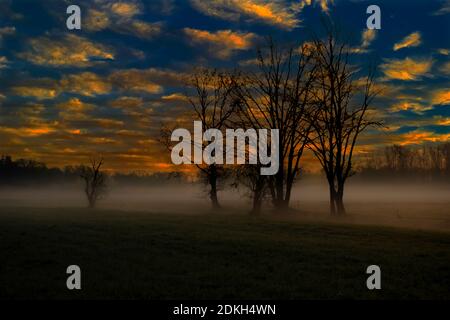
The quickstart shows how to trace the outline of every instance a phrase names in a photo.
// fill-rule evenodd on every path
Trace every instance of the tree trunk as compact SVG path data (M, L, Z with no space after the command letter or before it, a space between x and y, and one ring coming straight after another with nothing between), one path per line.
M293 182L294 182L293 179L287 179L286 184L286 192L284 200L284 204L285 208L288 208L289 206L292 190Z
M333 186L332 182L329 182L329 186L330 200L330 214L332 215L336 215L336 193Z
M346 213L346 211L343 199L344 191L344 184L340 185L335 199L336 203L337 213L339 215L345 215Z
M259 215L261 212L262 203L262 199L261 195L259 191L257 191L254 193L252 209L250 213L250 214L255 215Z
M266 181L264 177L258 176L257 179L254 191L253 192L253 202L252 209L250 213L255 215L259 215L261 212L262 203L264 195L266 185Z
M280 168L278 173L276 174L275 179L275 192L276 196L275 203L275 207L278 209L283 209L287 206L285 206L284 195L284 188L283 184L284 180L283 174L284 175L282 166L280 164Z
M217 173L216 168L215 166L211 166L210 170L209 181L211 190L210 191L210 198L213 210L214 209L218 209L221 207L218 200L217 189Z
M89 195L88 198L88 204L89 202L88 207L89 209L93 209L95 206L95 200L93 196L91 195Z

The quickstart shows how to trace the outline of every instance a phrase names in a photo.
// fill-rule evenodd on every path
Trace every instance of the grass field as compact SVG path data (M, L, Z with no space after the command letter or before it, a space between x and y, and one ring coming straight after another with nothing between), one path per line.
M138 212L125 212L109 210L2 208L0 212L0 298L84 298L107 299L111 298L134 299L278 299L450 299L450 233L429 232L381 227L356 226L283 220L268 216L259 217L219 214L196 215L158 214ZM366 287L366 267L372 264L380 265L382 272L382 290L369 291ZM73 263L82 268L82 290L66 290L66 267Z

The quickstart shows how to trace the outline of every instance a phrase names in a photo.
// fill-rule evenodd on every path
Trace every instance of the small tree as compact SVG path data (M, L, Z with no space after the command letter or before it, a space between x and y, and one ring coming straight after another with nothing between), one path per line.
M80 177L84 180L85 184L84 189L86 196L88 200L88 208L94 208L98 199L105 193L106 189L106 177L105 173L101 169L103 162L103 158L98 159L94 158L91 158L89 166L81 165L79 169L80 171Z

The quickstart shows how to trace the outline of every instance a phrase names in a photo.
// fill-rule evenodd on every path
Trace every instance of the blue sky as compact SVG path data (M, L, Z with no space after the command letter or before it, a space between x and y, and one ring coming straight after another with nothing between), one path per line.
M450 0L419 1L301 0L291 1L235 0L187 1L157 0L152 1L60 0L35 1L15 0L0 0L0 153L19 157L33 158L58 166L82 162L93 153L104 153L110 170L164 170L168 168L166 154L156 139L162 123L178 121L189 110L182 98L184 77L195 65L230 68L252 64L256 49L267 35L279 42L298 43L309 40L313 34L320 34L322 18L330 18L341 26L354 49L354 63L364 66L374 62L378 64L377 84L384 90L373 106L373 116L383 121L387 127L368 132L360 141L359 150L366 152L393 143L416 145L450 140ZM69 31L66 27L66 7L71 4L79 4L82 14L82 30ZM366 7L376 3L381 9L381 29L374 32L366 30Z

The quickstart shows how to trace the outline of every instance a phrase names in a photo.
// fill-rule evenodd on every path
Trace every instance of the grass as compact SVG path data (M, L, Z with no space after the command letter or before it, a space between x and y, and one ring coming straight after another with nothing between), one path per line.
M222 214L198 215L159 214L66 208L50 209L2 208L0 215L0 298L125 299L371 299L450 299L450 234L388 228L285 221L269 217L255 217ZM382 272L382 290L369 291L366 287L366 267L372 264L380 265ZM66 267L73 263L82 268L82 290L66 290Z

